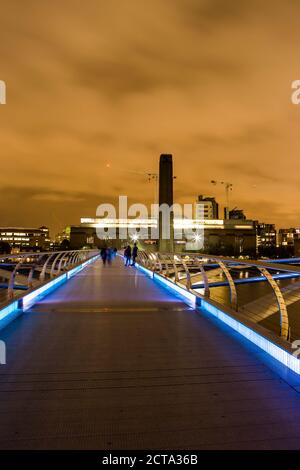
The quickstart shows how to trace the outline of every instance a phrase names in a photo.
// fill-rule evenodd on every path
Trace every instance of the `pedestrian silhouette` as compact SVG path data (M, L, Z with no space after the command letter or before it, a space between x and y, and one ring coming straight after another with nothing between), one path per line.
M107 255L107 248L105 247L104 246L101 250L100 255L102 259L103 263L103 265L106 265Z
M112 261L113 256L113 252L112 248L108 248L107 251L107 261L110 266Z
M131 248L129 244L125 249L124 252L125 262L125 266L130 266L131 256Z
M136 258L137 258L138 250L137 244L135 241L134 246L132 250L132 262L131 266L135 266Z

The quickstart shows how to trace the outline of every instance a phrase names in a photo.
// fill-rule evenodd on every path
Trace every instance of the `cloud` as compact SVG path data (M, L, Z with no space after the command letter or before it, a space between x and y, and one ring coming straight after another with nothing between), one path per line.
M44 193L40 194L40 193L34 195L30 198L34 201L43 202L56 202L61 203L80 202L84 200L83 198L77 195L73 195L58 193L48 192L50 193Z
M297 62L300 33L298 22L300 7L298 2L290 1L176 0L153 0L149 2L113 0L109 2L94 0L84 3L78 0L10 1L1 7L0 32L1 79L7 82L7 105L0 107L1 185L0 224L50 224L54 231L69 223L78 223L81 215L94 215L96 206L101 202L116 200L120 193L127 194L131 200L151 202L154 196L154 184L148 183L146 173L157 172L159 153L168 152L174 154L175 198L186 203L205 191L214 194L224 204L224 188L211 186L211 179L233 181L232 204L243 207L252 217L273 220L284 227L284 213L291 224L298 225L300 220L300 204L297 187L300 183L299 142L300 109L290 104L290 82L300 77ZM281 209L276 206L279 198ZM109 161L111 172L106 166Z
M6 186L0 188L0 209L2 225L7 226L22 226L29 227L40 226L44 224L56 227L58 231L62 227L69 224L78 224L81 216L95 216L97 206L104 201L115 202L109 195L93 193L85 193L78 191L68 192L54 191L49 188L35 187L37 188L29 188L18 186Z
M177 4L189 25L191 25L197 28L203 27L205 34L209 28L218 26L227 22L231 24L247 19L247 12L249 14L253 8L253 1L252 4L244 0L237 2L233 0L206 0L202 1L196 0L187 0L184 2L177 0Z

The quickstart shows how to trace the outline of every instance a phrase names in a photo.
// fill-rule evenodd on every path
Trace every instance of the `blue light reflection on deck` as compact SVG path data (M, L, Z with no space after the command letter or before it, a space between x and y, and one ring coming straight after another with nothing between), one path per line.
M23 312L29 308L36 302L42 298L55 288L75 275L80 271L86 266L92 262L93 262L99 257L98 255L86 261L80 265L75 267L62 275L57 277L41 287L35 290L29 294L23 297Z
M60 285L67 280L67 275L66 273L52 280L51 281L30 293L24 296L22 300L23 307L23 311L24 311L28 310L31 306L55 288L56 288Z
M182 297L184 297L185 301L188 301L188 305L194 307L195 309L196 305L196 296L182 287L181 287L169 280L155 273L154 274L153 279L164 285L165 287L174 291Z
M173 291L175 290L178 294L186 300L188 300L188 304L193 307L197 306L196 305L196 296L182 287L179 286L168 279L152 271L137 263L136 262L136 267L147 275L151 278L161 283L167 288L171 289Z
M12 320L19 314L27 310L38 301L58 287L80 271L86 266L94 261L100 257L97 255L78 266L63 274L55 278L38 288L26 295L14 301L7 306L0 310L0 329L4 326L11 320Z
M211 314L230 327L242 336L257 346L278 361L296 373L300 375L300 361L294 356L267 338L261 335L234 318L227 314L219 308L203 298L198 297L192 293L182 288L171 281L139 265L137 265L138 269L141 269L142 271L151 273L154 280L159 282L169 289L180 293L181 296L187 299L189 306L191 301L199 310L203 310L209 314Z
M137 268L147 275L152 279L153 279L154 275L153 271L147 270L149 269L142 267L144 266L138 265L136 262L136 266L139 267Z
M96 256L86 261L80 265L70 270L66 273L67 275L68 280L80 271L86 266L95 261L99 258L99 255Z
M200 308L213 315L253 343L290 369L294 371L295 373L300 374L300 362L297 358L268 339L264 337L224 312L220 309L201 298L200 304Z

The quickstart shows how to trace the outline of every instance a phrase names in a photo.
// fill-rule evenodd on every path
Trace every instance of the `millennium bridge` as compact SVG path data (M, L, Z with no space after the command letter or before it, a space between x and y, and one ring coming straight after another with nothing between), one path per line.
M0 449L300 449L300 362L298 355L300 332L300 260L244 260L192 253L178 254L140 252L136 267L125 267L122 256L118 255L111 265L103 265L97 250L83 250L40 253L27 253L0 256Z

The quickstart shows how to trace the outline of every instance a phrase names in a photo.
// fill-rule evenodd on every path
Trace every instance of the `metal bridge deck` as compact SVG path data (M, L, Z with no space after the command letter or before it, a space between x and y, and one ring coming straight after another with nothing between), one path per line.
M247 449L300 448L300 394L267 366L261 359L255 347L250 347L213 321L191 309L134 268L125 268L118 258L112 266L103 268L100 261L91 265L0 332L0 338L7 343L7 366L0 366L0 449L7 449L151 449L193 449Z

